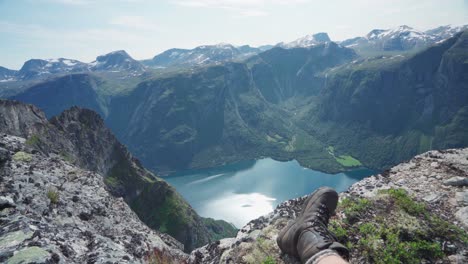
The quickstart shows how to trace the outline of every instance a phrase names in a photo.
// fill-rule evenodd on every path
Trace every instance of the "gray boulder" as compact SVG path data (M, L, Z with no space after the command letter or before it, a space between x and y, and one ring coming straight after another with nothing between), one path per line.
M468 178L464 177L456 176L444 181L443 183L444 185L453 186L468 186Z

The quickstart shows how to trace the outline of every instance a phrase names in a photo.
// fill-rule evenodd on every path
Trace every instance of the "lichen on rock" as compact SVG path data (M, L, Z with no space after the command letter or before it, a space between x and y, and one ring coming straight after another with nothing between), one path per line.
M183 245L167 234L162 234L147 227L128 206L123 199L112 196L106 189L103 176L97 173L79 168L65 160L58 154L51 153L47 156L37 151L30 151L23 138L1 134L0 143L5 149L28 157L28 162L14 158L8 161L1 167L0 196L2 203L0 210L0 263L146 263L155 251L165 252L166 258L176 263L183 263L188 256L182 251Z

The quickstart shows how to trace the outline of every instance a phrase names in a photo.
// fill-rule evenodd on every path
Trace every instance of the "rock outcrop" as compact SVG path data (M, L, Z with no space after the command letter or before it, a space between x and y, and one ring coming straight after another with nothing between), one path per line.
M61 155L52 153L47 155L35 150L26 144L26 139L4 134L0 136L1 159L5 161L0 168L0 263L145 263L155 260L164 260L175 263L183 263L188 257L182 250L184 246L172 237L153 230L143 224L122 198L116 198L107 191L103 176L91 171L82 169L70 163Z
M351 186L347 192L340 194L340 201L336 215L331 219L330 227L341 242L346 244L351 250L351 263L468 263L468 235L466 231L468 227L468 200L468 186L466 182L468 175L468 149L454 149L443 151L431 151L420 155L385 172L365 179ZM301 209L306 197L302 197L281 204L270 214L250 222L240 230L236 238L225 239L193 251L190 257L190 263L300 263L293 257L282 254L276 244L277 233L291 220L295 218Z
M53 118L49 122L41 111L34 106L12 101L0 100L0 123L4 124L0 127L0 131L7 134L26 138L26 145L46 156L59 155L71 163L81 168L98 173L103 176L106 187L115 197L123 197L144 223L150 227L171 235L183 243L187 252L195 248L213 241L212 236L203 221L183 198L168 184L145 169L114 136L106 127L102 119L93 111L74 107Z

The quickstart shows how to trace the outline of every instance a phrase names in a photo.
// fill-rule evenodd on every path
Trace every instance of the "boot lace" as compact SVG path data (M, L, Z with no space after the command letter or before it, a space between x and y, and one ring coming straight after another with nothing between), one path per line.
M320 204L320 205L315 215L316 216L310 223L310 227L322 237L326 243L331 243L338 240L337 239L332 232L330 232L327 227L329 223L329 221L331 214L328 208L325 204Z
M329 221L331 214L328 208L325 204L320 204L320 205L316 213L316 217L326 226L328 226Z

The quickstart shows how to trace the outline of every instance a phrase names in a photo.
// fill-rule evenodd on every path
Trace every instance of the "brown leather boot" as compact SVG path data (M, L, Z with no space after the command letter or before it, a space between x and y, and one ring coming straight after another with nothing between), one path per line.
M277 244L283 252L293 256L300 257L297 246L300 234L306 229L311 226L311 223L317 221L323 224L326 228L331 214L335 211L338 200L338 195L334 189L327 187L321 187L308 197L304 204L304 207L301 214L293 221L289 223L286 227L281 230L277 238Z
M330 249L334 251L346 259L350 258L349 257L349 252L347 248L343 245L337 242L336 243L336 238L320 220L309 223L305 230L304 228L299 236L297 247L298 253L302 263L305 263L315 255L323 250Z

